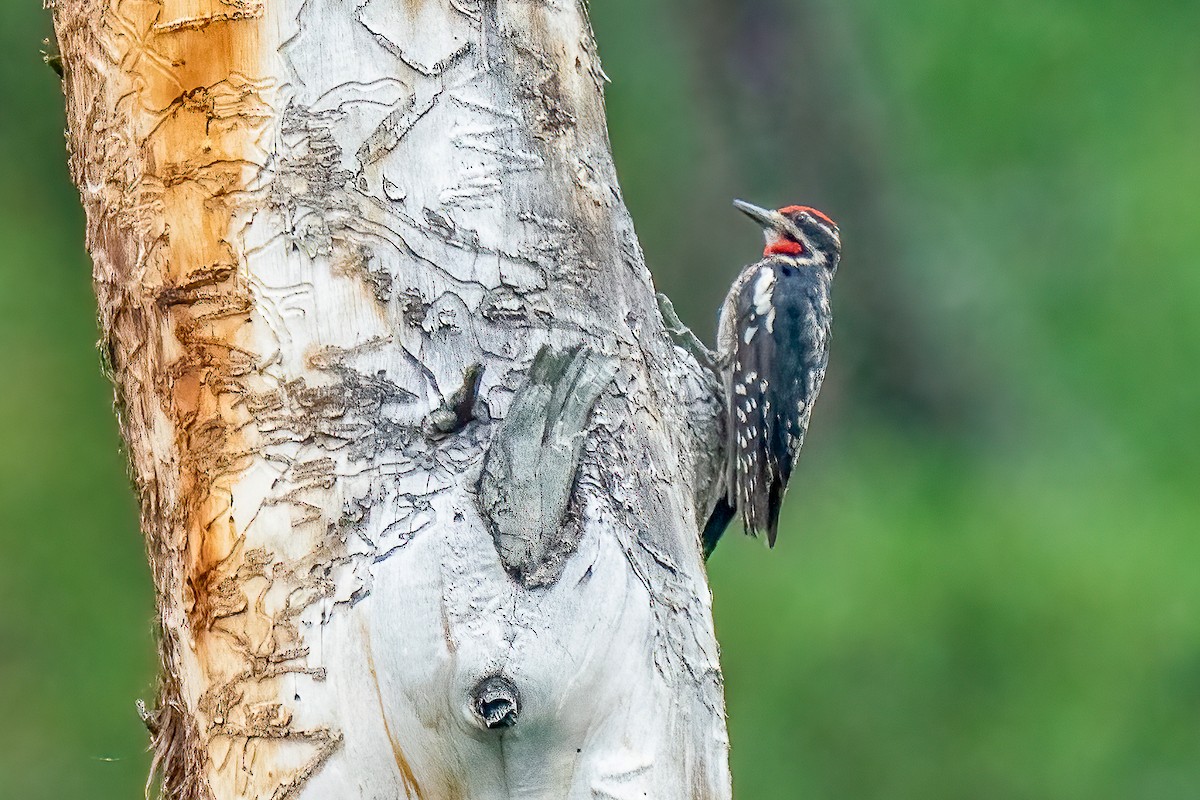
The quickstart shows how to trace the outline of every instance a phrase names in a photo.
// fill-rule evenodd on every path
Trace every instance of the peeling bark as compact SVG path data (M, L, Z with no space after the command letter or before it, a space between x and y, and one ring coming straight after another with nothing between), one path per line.
M715 384L676 322L667 330L614 176L604 120L601 73L583 4L568 0L57 0L51 4L64 62L71 166L85 206L106 362L110 362L157 593L163 674L156 709L146 715L166 798L729 798L722 686L698 537L716 478L719 407Z

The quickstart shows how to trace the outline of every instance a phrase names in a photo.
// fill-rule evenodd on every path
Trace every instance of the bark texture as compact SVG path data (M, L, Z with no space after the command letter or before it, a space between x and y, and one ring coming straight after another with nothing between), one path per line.
M71 164L86 212L105 359L111 367L156 586L163 665L157 708L147 714L164 795L170 798L727 798L730 794L721 679L698 538L716 475L717 384L666 329L610 163L598 63L584 3L560 0L59 0L51 4L64 61Z

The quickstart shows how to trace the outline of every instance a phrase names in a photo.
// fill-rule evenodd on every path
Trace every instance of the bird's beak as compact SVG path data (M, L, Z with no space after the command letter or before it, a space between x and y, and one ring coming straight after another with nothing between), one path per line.
M760 224L763 228L782 229L785 225L785 220L779 212L762 208L741 200L735 199L733 203L735 207Z

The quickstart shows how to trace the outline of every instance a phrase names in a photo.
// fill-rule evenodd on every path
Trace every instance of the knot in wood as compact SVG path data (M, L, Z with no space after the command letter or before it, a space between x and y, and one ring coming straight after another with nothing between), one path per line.
M515 725L521 710L519 692L513 683L507 678L501 675L495 675L482 680L471 693L471 707L478 720L486 730L495 730L508 728Z

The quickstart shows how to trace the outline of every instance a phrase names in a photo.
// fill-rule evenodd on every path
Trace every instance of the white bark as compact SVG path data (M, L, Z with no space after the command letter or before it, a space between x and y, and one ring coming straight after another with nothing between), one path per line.
M103 338L142 508L162 627L163 684L151 722L166 795L173 798L729 798L721 679L698 538L715 474L718 405L714 380L666 330L615 179L603 115L601 74L583 4L560 0L56 0L55 21L65 65L71 162L86 210ZM483 366L478 398L460 390L475 363Z

